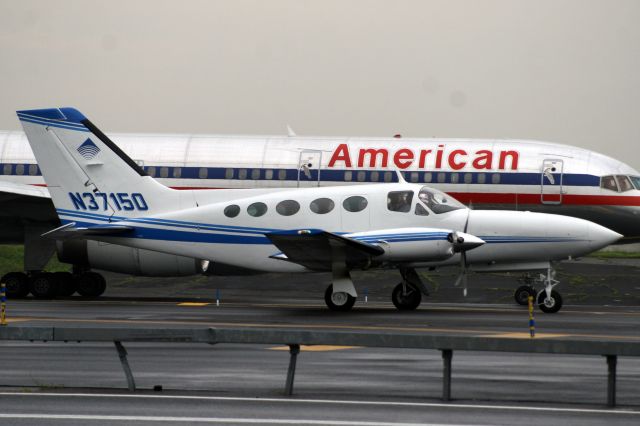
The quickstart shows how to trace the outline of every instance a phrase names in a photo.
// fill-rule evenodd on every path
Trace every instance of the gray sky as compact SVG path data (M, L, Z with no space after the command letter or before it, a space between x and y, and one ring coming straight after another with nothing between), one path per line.
M0 129L20 129L14 110L23 108L75 106L106 132L146 132L284 134L288 122L299 135L389 136L395 133L413 137L527 138L554 141L593 149L618 158L640 170L640 1L543 0L425 1L270 0L196 1L58 1L0 0Z

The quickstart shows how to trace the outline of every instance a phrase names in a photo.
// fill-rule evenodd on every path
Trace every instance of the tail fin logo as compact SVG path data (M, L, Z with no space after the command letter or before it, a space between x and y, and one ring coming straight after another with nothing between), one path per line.
M90 160L96 157L101 150L94 142L93 143L89 137L76 149L86 160Z

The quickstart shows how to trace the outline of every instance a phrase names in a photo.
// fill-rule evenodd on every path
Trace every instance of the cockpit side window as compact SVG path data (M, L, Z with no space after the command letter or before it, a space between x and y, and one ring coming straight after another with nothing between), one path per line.
M387 204L388 210L398 212L403 212L405 213L410 212L414 193L411 191L392 191L388 193L387 200Z
M601 188L611 190L617 192L618 192L618 187L616 182L614 176L610 175L608 176L603 176L601 179Z
M630 180L627 176L621 175L617 175L616 178L617 179L620 190L620 192L624 192L629 191L634 189L634 188Z
M634 185L636 189L640 190L640 176L629 176L629 177Z
M422 216L428 216L429 214L428 210L419 202L416 204L415 211L415 215Z
M465 208L466 207L446 194L431 188L425 186L420 191L418 197L430 210L436 214L446 213L451 211Z

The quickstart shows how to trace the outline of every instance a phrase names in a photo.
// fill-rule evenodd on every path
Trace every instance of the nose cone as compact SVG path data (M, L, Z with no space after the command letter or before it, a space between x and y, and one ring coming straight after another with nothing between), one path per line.
M595 251L614 243L624 236L612 230L600 225L593 223L589 223L588 229L589 237L591 248Z
M454 247L456 252L470 250L485 244L485 241L480 238L470 234L462 232L456 232L452 234Z

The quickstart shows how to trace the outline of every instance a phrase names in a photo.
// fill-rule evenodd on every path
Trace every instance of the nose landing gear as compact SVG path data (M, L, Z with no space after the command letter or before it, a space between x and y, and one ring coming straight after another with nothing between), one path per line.
M528 305L528 296L532 296L542 312L547 313L556 313L561 309L563 302L561 294L554 289L560 282L554 278L556 274L554 269L549 267L546 274L539 274L539 276L534 278L528 273L523 276L520 281L523 285L519 286L514 293L514 299L520 305ZM536 285L542 285L545 287L541 291L536 290Z

